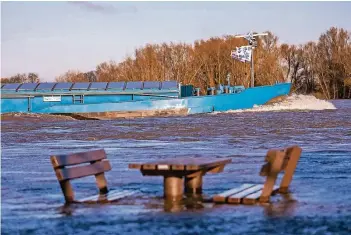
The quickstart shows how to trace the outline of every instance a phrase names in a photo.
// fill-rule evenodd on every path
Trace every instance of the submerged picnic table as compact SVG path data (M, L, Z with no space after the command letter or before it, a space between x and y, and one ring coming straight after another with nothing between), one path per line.
M135 163L129 164L129 168L134 169L139 169L144 176L164 176L164 195L166 199L178 200L182 198L184 193L184 187L187 194L202 194L202 176L208 172L213 173L218 173L223 171L225 165L231 162L231 159L213 158L205 158L199 157L197 158L176 158L164 160L145 163Z

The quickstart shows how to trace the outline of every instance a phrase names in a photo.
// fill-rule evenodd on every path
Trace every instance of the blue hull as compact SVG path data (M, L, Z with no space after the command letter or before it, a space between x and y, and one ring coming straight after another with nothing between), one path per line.
M183 98L179 98L172 94L152 95L150 96L143 94L138 95L134 94L130 95L126 94L120 95L102 93L84 94L84 103L74 101L75 96L82 97L82 93L70 94L60 94L60 98L59 102L55 101L43 102L43 96L58 95L53 93L43 94L24 94L13 96L3 96L1 100L1 113L18 112L53 114L74 114L95 113L118 112L149 111L177 109L186 109L188 114L207 113L217 111L223 111L252 108L255 105L263 105L273 98L289 94L291 86L290 82L268 86L263 86L245 89L239 93L220 94L216 95L198 96L192 96Z

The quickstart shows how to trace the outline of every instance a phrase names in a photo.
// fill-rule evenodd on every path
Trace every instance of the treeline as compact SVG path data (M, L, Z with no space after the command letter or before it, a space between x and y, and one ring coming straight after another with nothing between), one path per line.
M184 84L192 84L197 87L204 93L207 88L226 83L228 76L230 76L230 83L236 85L243 85L249 88L250 80L250 64L233 60L230 56L230 52L237 47L248 44L245 39L227 36L195 41L193 44L177 43L149 44L144 47L135 50L132 56L126 57L124 61L120 63L112 61L102 63L97 66L95 71L83 72L71 70L54 79L59 82L108 81L152 81L176 80ZM320 36L318 42L310 42L300 45L279 44L278 37L269 31L267 36L258 38L257 47L254 52L255 72L255 86L268 85L277 82L292 81L294 92L306 94L311 93L328 99L351 98L351 46L350 33L346 30L332 27Z
M318 42L309 42L306 44L297 46L284 44L280 46L280 58L284 63L282 68L285 70L285 75L292 83L295 89L302 93L313 93L320 92L326 99L351 98L351 47L350 32L343 29L339 29L333 27L321 35Z
M35 83L40 82L40 79L38 74L36 73L31 73L25 74L27 73L23 73L21 74L19 73L15 75L8 78L1 78L1 83Z
M227 76L230 75L230 82L233 84L249 86L250 80L250 65L233 60L230 56L230 52L237 47L248 44L244 39L240 39L230 36L226 36L222 38L211 38L207 40L196 41L193 45L184 43L156 44L153 45L149 44L142 48L135 50L134 55L126 58L123 62L119 63L112 61L99 64L94 72L87 73L71 70L55 79L60 82L69 81L145 81L156 80L160 81L171 80L176 80L184 84L192 84L205 92L207 87L212 87L217 85L226 83ZM279 49L277 43L279 39L270 32L269 35L258 42L258 47L255 52L255 65L256 85L274 84L277 81L284 81L284 76L278 59L279 53Z

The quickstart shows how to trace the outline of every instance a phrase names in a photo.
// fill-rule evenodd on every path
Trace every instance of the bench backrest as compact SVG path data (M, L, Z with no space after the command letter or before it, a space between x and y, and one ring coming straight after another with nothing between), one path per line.
M263 165L261 169L260 174L262 176L266 176L272 173L272 172L281 173L279 172L290 170L291 167L295 170L298 161L302 151L300 147L296 146L292 146L285 149L281 150L272 149L267 152L265 159L266 164Z
M262 193L261 197L263 201L269 197L272 192L277 177L280 172L285 171L285 173L283 177L279 188L279 192L284 193L288 193L288 188L292 180L292 178L302 151L302 149L298 146L292 146L282 150L269 150L266 155L265 160L267 163L262 166L260 173L261 176L267 176L267 177Z
M65 155L54 155L50 157L52 165L56 174L57 178L60 183L63 193L67 202L72 202L74 199L74 195L72 187L69 181L75 179L88 176L95 175L97 185L101 193L107 193L107 183L104 174L104 172L111 170L110 162L106 158L106 152L102 149L92 151L76 153Z

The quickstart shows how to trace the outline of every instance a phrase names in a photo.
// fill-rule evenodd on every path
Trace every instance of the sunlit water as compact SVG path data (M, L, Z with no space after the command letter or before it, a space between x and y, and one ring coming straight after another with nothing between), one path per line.
M246 111L196 115L184 117L152 118L125 120L97 121L93 120L52 120L48 119L11 121L1 122L2 132L1 205L2 233L9 234L201 234L351 234L351 101L332 101L333 104L311 98L300 96L272 106L277 108L258 107L258 112ZM303 152L292 183L289 198L274 195L272 205L239 206L204 203L190 208L183 205L170 209L162 198L163 190L161 177L143 177L139 171L128 169L128 163L186 156L231 158L232 162L219 174L209 174L204 177L203 193L206 197L244 183L262 183L264 179L258 175L266 151L270 148L284 147L295 144L302 146ZM49 155L77 152L104 147L113 168L106 175L110 188L136 190L136 194L113 204L105 205L79 205L63 209L64 200L49 159ZM76 197L87 196L96 192L94 178L74 180ZM302 99L306 100L299 104Z

